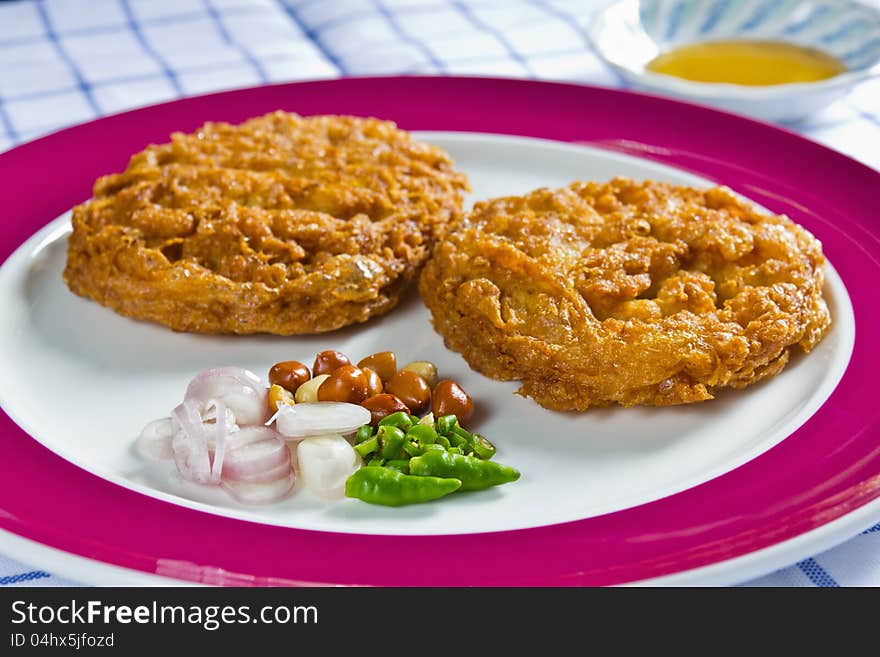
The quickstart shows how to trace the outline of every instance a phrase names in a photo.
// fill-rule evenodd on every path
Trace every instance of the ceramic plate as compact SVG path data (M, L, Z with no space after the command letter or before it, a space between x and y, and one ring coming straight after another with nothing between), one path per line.
M0 270L0 403L7 414L0 435L7 457L0 461L0 528L72 557L58 574L77 579L75 556L90 559L81 578L101 582L100 565L199 583L429 585L610 584L651 581L734 582L794 561L850 536L880 517L878 503L877 410L868 405L868 373L877 369L878 351L868 338L877 331L870 281L880 274L880 244L868 197L879 175L844 157L781 130L718 112L643 95L571 85L471 78L371 78L293 84L215 94L122 114L61 132L0 156L0 168L7 181L0 193L7 218L0 235L5 262ZM71 206L87 197L95 176L122 169L129 155L175 130L191 130L206 120L239 121L278 108L301 113L345 113L386 117L448 151L471 181L473 200L619 175L701 186L722 183L770 210L787 213L822 240L829 260L826 293L835 324L813 353L795 358L781 375L743 391L725 391L710 403L672 408L600 409L581 414L552 413L514 394L516 384L492 381L474 373L431 329L428 313L414 292L391 314L366 324L315 337L214 337L183 334L124 318L69 293L61 280ZM456 495L440 503L392 509L352 501L322 502L301 491L279 504L256 508L236 504L221 491L183 482L165 464L145 463L131 447L145 422L169 413L195 372L217 365L240 365L262 374L278 359L311 361L316 350L336 348L356 358L390 348L403 360L432 359L444 375L459 380L478 402L477 427L499 445L498 459L523 471L520 482L481 493ZM353 554L430 553L432 569L412 560L387 571L363 568Z

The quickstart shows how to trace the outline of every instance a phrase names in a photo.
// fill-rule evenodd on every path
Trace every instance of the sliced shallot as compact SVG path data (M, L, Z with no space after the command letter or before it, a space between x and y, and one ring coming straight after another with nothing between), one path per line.
M167 460L173 457L172 441L174 433L173 421L169 416L151 422L146 425L137 439L136 445L140 454L148 458L158 460Z
M282 405L270 421L274 420L277 431L287 439L300 439L317 436L324 436L333 434L344 435L354 432L361 426L370 423L371 417L370 411L360 405L342 402L306 402L290 406Z
M199 374L190 382L183 402L172 410L171 416L148 424L138 439L138 450L153 458L172 458L183 477L196 483L221 485L239 501L250 504L269 503L285 497L291 490L296 477L290 449L276 430L264 425L267 405L267 391L259 377L241 368L227 367L207 370Z
M213 443L211 474L212 480L217 481L220 479L226 451L228 435L233 431L234 424L234 420L230 423L225 403L221 400L212 400L215 412L214 443Z
M293 487L294 481L294 475L292 470L288 475L274 480L256 483L251 482L223 481L221 486L240 502L247 504L265 504L277 501L285 497Z
M242 427L237 431L230 435L228 439L228 449L233 450L246 446L253 443L269 439L280 439L279 434L272 428L261 425L249 426Z
M207 429L200 416L195 402L185 400L172 411L171 416L176 428L172 441L172 447L175 463L181 474L186 478L199 483L219 483L219 478L213 479L211 469L211 458L209 452Z
M187 387L185 399L199 403L201 413L205 412L208 406L220 402L226 405L232 412L238 425L260 424L264 421L267 407L267 389L259 377L248 370L236 367L223 367L205 370L196 376Z
M222 475L223 481L266 481L278 478L281 473L278 469L284 467L283 475L291 470L289 449L284 441L279 438L275 432L264 427L247 427L237 433L251 432L263 434L262 438L238 446L229 450L225 460Z
M278 465L266 470L251 472L253 473L243 472L238 474L234 477L224 477L222 483L234 484L237 483L264 483L274 481L292 474L295 476L295 471L292 469L289 457L290 453L287 449L287 455L286 462L279 463Z

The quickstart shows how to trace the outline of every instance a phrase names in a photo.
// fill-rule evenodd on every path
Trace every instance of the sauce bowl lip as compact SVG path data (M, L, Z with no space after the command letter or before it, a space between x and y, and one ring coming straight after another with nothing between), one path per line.
M880 55L874 62L858 70L848 70L828 78L816 81L783 83L768 85L745 85L733 83L696 81L647 70L647 60L636 67L614 58L615 53L599 46L598 38L608 21L609 11L620 4L634 0L607 0L589 14L582 26L582 31L590 48L598 58L628 80L654 90L666 89L670 92L700 98L726 98L747 100L802 95L852 87L874 78L880 78ZM880 10L875 6L855 0L845 0L844 4L867 9L874 12L880 21ZM677 45L683 45L721 39L698 39ZM725 39L735 39L737 35L728 35Z

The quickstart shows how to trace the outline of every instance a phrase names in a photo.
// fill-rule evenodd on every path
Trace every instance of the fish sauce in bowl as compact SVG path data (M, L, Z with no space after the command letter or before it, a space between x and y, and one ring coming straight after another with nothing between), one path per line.
M657 56L646 65L647 70L698 82L725 83L752 86L760 86L821 81L848 71L847 67L841 60L821 50L781 41L743 40L718 40L682 45Z

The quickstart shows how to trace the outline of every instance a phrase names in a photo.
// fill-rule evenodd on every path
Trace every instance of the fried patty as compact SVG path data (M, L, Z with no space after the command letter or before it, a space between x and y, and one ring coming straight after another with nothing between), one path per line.
M560 189L539 189L526 195L481 201L437 246L420 277L420 292L447 347L460 352L472 368L492 378L522 381L520 393L553 410L579 410L611 404L671 405L708 400L721 387L742 388L781 371L795 347L808 353L828 331L831 319L822 295L824 259L818 239L786 217L764 214L723 187L705 190L618 178L604 184L579 182Z
M284 335L322 332L365 321L394 307L450 221L458 218L467 181L443 150L417 141L388 121L342 116L302 117L280 111L236 125L209 122L192 134L174 134L168 144L152 145L132 157L124 173L104 176L95 183L93 198L75 208L64 279L72 291L133 318L157 322L180 331L245 334L265 332Z

